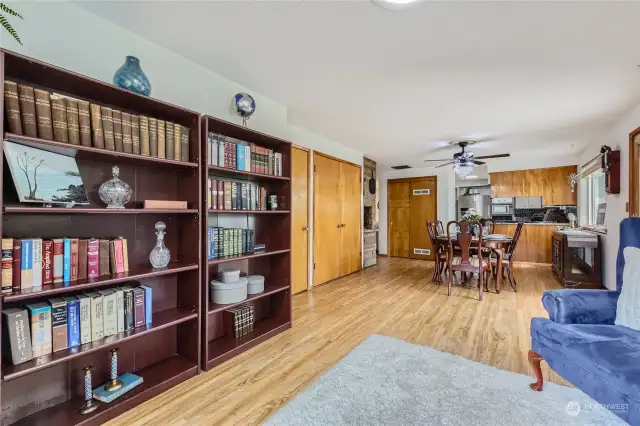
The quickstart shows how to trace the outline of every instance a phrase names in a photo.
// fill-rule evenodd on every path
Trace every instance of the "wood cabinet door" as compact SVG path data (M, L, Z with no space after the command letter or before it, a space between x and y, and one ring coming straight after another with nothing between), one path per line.
M546 173L546 176L544 180L545 184L544 200L543 201L545 205L577 205L577 197L578 191L576 190L572 193L568 179L571 173L577 173L577 166L565 166L563 167L558 167L543 169Z
M435 221L437 218L437 184L436 177L430 177L420 181L410 182L411 195L410 204L410 252L409 257L419 259L435 260L433 249L426 225L426 221ZM419 252L424 249L430 250L428 255Z
M340 204L341 218L340 222L341 226L340 231L341 236L340 247L340 275L346 275L361 269L362 261L362 252L361 245L362 241L361 230L361 213L362 189L361 168L340 161Z
M314 154L314 223L313 252L314 266L313 283L317 285L334 279L340 276L340 253L341 235L339 226L341 222L340 199L340 162L315 153Z
M388 181L388 246L389 256L404 257L409 257L410 252L411 214L411 182L402 181L398 182L394 182Z
M291 212L292 220L292 234L291 255L292 277L292 293L294 294L308 289L308 255L309 251L308 244L309 233L308 228L308 214L309 152L295 147L292 147L292 170L291 174L292 194Z

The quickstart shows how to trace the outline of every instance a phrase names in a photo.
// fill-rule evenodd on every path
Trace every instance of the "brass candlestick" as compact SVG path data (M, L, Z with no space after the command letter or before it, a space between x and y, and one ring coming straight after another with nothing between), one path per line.
M104 389L109 392L114 391L120 389L124 385L122 381L118 380L118 349L116 348L111 350L111 379L108 383L104 385Z
M79 414L87 414L93 411L98 408L98 404L93 400L92 395L92 381L91 366L88 366L83 369L85 373L84 380L84 392L85 404L79 408Z

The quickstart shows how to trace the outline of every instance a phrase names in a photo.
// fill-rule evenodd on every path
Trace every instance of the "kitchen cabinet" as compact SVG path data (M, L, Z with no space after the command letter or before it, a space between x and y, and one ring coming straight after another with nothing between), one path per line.
M560 167L520 170L490 173L491 197L528 197L543 196L543 205L577 205L577 197L578 191L572 192L568 179L570 173L577 173L577 166L564 166Z
M515 254L515 261L552 264L552 240L554 232L557 230L557 225L552 225L538 224L534 223L530 224L525 223L522 230ZM495 224L494 233L499 234L505 234L512 237L515 234L516 224Z
M529 196L525 197L515 197L515 209L537 209L542 208L543 202L541 196Z

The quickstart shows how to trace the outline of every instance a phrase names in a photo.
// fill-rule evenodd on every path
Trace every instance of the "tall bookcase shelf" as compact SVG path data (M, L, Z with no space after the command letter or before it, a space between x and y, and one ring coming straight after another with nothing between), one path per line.
M186 161L124 153L88 146L75 145L8 133L3 93L0 97L3 119L0 123L0 133L6 141L75 157L90 204L71 208L49 207L20 203L3 153L1 190L0 230L4 238L36 237L111 238L122 236L128 240L129 272L28 289L17 289L0 297L0 308L5 309L35 302L45 302L50 298L123 285L145 284L153 288L152 305L153 323L73 348L59 351L16 365L2 361L0 386L1 424L56 425L100 424L179 383L197 374L201 365L202 283L202 230L206 209L202 204L202 181L207 169L202 167L201 144L201 119L198 113L151 98L138 95L87 77L4 50L0 50L0 80L9 80L126 112L157 118L189 128L189 149ZM92 366L94 388L109 378L109 349L119 348L119 372L135 372L144 378L143 384L108 404L99 403L99 409L86 415L79 414L78 408L82 405L84 366ZM133 188L131 203L123 210L106 210L98 195L99 184L111 178L111 168L119 165L121 178ZM167 225L165 243L171 252L171 262L167 268L153 269L147 259L156 242L154 224L161 220ZM142 210L142 203L145 199L187 201L187 209Z
M254 229L256 243L264 243L267 249L263 252L218 258L203 261L202 288L202 340L201 369L209 370L277 334L291 327L291 214L290 210L291 192L290 178L291 174L291 144L283 140L209 116L203 116L201 124L201 167L207 172L202 174L203 198L200 203L204 206L202 225L203 259L207 259L207 226ZM282 176L275 176L226 168L208 164L208 136L210 132L250 143L282 154ZM279 211L226 210L206 209L208 196L207 191L209 176L213 179L226 179L235 181L257 183L266 188L268 195L277 195ZM242 275L263 275L265 279L265 289L262 293L251 295L243 302L225 305L217 304L210 301L209 283L224 269L239 269ZM240 304L251 304L254 308L254 330L242 337L234 338L232 329L223 321L224 311Z

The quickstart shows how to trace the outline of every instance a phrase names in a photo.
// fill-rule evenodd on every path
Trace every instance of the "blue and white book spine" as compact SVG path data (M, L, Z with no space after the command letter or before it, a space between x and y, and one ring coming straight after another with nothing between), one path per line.
M33 271L32 278L32 287L41 287L43 283L42 280L42 239L38 238L32 239L32 249L33 253L32 258L32 267Z
M218 164L216 164L220 167L224 167L225 146L225 143L222 141L220 141L218 145Z
M215 242L213 236L213 227L209 226L208 225L207 231L208 239L207 237L208 245L208 260L214 259L215 255Z
M71 251L71 238L64 238L63 245L63 282L70 282L70 273Z
M145 293L145 323L149 326L152 322L152 288L149 286L145 285L141 285L140 288L144 289Z
M66 297L64 298L67 303L67 318L68 324L67 328L68 340L68 347L70 348L81 345L80 318L80 302L77 298L73 297Z
M236 144L236 152L237 156L236 161L236 169L239 170L244 171L245 169L245 149L244 145Z
M26 239L21 240L21 288L31 288L33 281L33 244L32 240Z
M249 144L244 147L245 149L245 171L250 172L251 170L251 152Z

